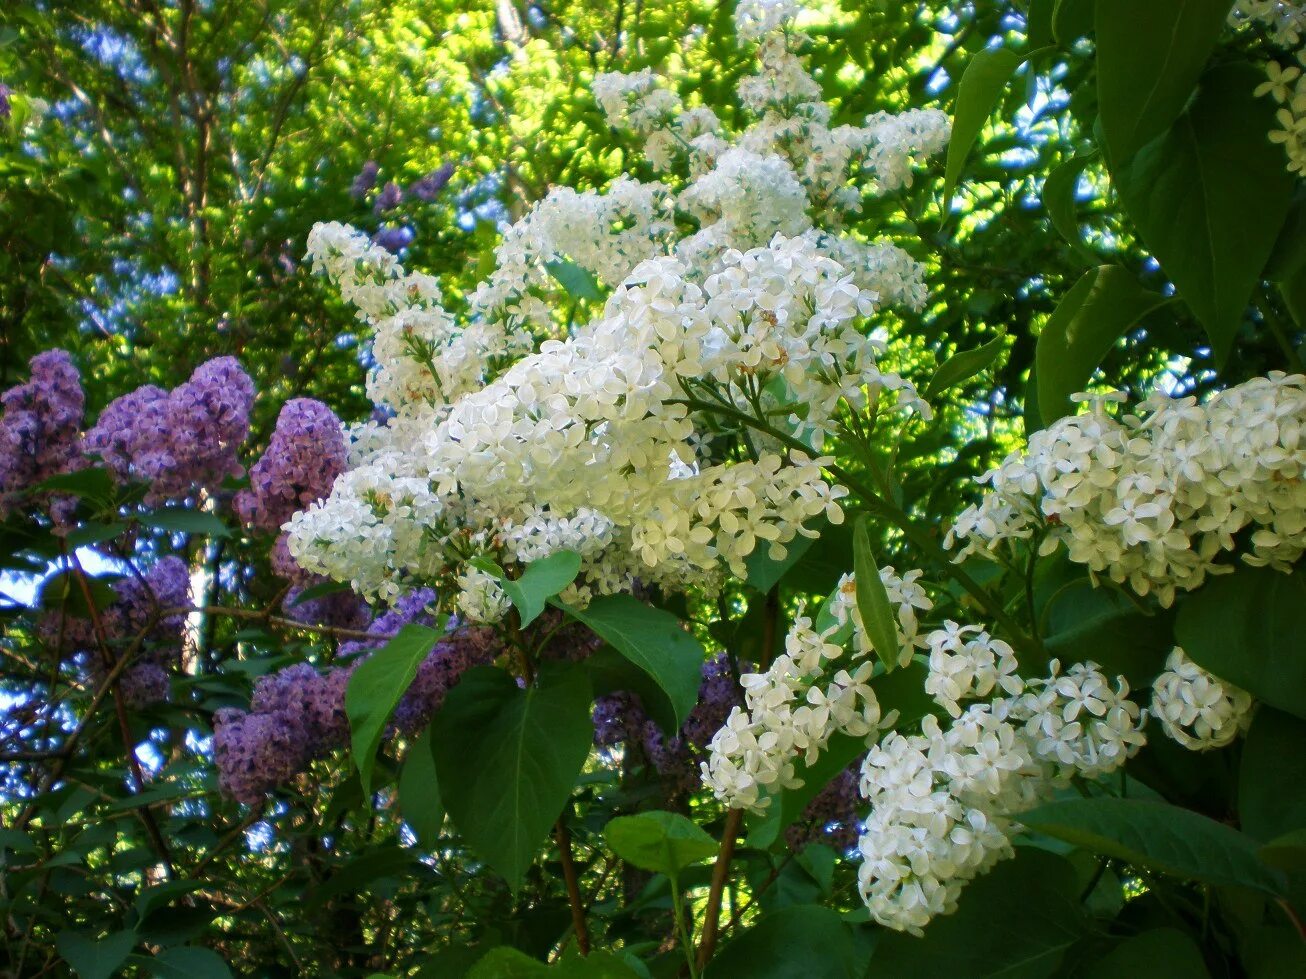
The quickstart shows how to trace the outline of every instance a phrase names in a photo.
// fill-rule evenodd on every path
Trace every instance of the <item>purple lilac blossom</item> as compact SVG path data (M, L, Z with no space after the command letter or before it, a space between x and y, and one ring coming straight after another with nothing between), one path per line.
M857 810L860 800L858 784L862 758L854 762L832 780L813 798L797 821L786 829L786 841L790 849L796 851L813 842L823 843L844 854L855 847L861 831Z
M375 160L368 160L362 166L359 172L355 177L350 188L350 194L357 199L362 199L375 186L379 170L379 166Z
M343 427L337 416L322 402L307 398L297 398L284 403L267 449L249 471L250 487L237 494L234 503L238 515L247 526L276 531L295 513L328 496L335 480L347 469L348 451Z
M363 630L372 618L368 603L355 593L349 590L339 591L297 603L299 597L307 587L325 582L326 578L320 576L307 583L293 585L287 593L282 605L283 613L292 620L307 625L317 625L340 629Z
M120 479L135 477L151 484L146 501L153 505L165 500L185 497L194 487L217 487L225 478L239 476L243 471L235 455L249 433L249 413L254 397L253 383L233 357L218 357L199 366L188 381L169 392L147 385L109 404L86 437L87 450L98 454Z
M383 228L374 235L372 239L373 243L394 255L398 254L415 240L415 234L412 229L405 226Z
M152 662L145 662L128 668L122 675L119 684L125 705L129 708L137 710L159 703L169 701L171 693L169 674L162 666Z
M12 91L5 83L0 83L0 120L6 120L10 117L12 109L11 102L9 97Z
M447 162L436 170L431 172L411 184L408 189L408 195L427 203L434 201L441 191L446 187L455 171L454 163Z
M86 465L80 451L80 427L84 410L84 396L78 371L65 351L54 349L31 358L29 382L11 388L0 395L4 410L0 425L0 516L13 507L15 496L53 475L74 471ZM67 508L68 500L54 502L59 511Z
M353 661L320 674L311 664L299 664L257 680L249 712L224 710L215 717L215 752L221 788L240 802L253 803L317 759L348 742L348 724L344 707L347 684L358 664L409 623L436 625L431 609L436 593L422 588L403 597L394 607L374 619L367 631L375 637L341 644L340 655ZM502 648L496 633L490 628L462 627L440 638L420 665L413 682L396 707L390 732L411 735L423 729L448 693L469 667L492 661Z
M395 208L403 201L403 192L396 182L391 181L385 184L381 191L375 199L373 207L375 213L379 215Z
M601 697L596 700L593 715L596 745L608 747L621 743L637 747L659 775L665 787L674 795L691 792L699 783L698 768L701 757L716 730L723 724L734 706L743 703L727 656L721 654L703 664L698 702L675 736L667 737L650 717L637 695L623 691Z

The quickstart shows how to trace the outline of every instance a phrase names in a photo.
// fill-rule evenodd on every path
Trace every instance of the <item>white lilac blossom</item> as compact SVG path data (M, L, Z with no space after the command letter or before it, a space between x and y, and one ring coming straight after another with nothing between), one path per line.
M1030 680L1024 693L1008 705L1009 716L1022 725L1036 757L1051 764L1057 777L1064 780L1076 775L1093 778L1115 772L1146 743L1143 727L1147 714L1128 698L1129 686L1124 677L1117 676L1114 687L1094 662L1074 663L1063 675L1057 660L1052 660L1048 677Z
M818 632L809 616L799 613L786 637L785 650L765 671L741 676L746 705L734 709L711 741L709 758L701 765L703 783L726 805L760 812L767 808L773 792L802 785L794 765L800 756L809 765L815 762L835 732L872 741L895 718L882 716L878 701L869 684L876 662L856 608L854 576L845 575L828 608L834 622ZM901 578L889 567L880 573L892 603L897 605L902 645L900 658L909 662L916 643L916 612L932 607L916 581L921 572L909 572ZM840 640L851 628L852 652L846 652Z
M1306 549L1306 377L1275 372L1214 394L1205 402L1156 394L1117 419L1108 414L1100 398L1090 412L1063 418L1031 436L1026 450L1014 452L980 480L991 485L979 504L961 513L947 539L964 544L958 559L975 553L992 556L1003 548L1041 538L1040 554L1065 546L1070 559L1143 595L1155 594L1162 605L1171 605L1177 592L1198 588L1209 575L1233 570L1225 557L1237 552L1245 563L1287 571Z
M1282 145L1288 157L1287 169L1291 172L1306 175L1306 78L1297 64L1283 67L1276 61L1270 61L1266 66L1267 80L1254 90L1256 96L1270 96L1279 107L1275 115L1277 127L1269 132L1269 140ZM1296 56L1300 65L1306 68L1306 48L1302 48ZM1306 23L1306 13L1302 13L1304 25Z
M925 637L925 644L928 649L928 673L924 690L954 718L962 714L960 703L965 700L983 698L999 690L1013 697L1024 691L1024 681L1016 674L1017 660L1010 645L992 637L978 626L961 626L949 619L942 629L934 630Z
M622 176L601 192L556 188L508 231L496 252L496 268L472 294L465 314L444 309L437 284L343 224L318 224L308 239L309 255L375 332L368 392L388 418L351 430L350 466L326 500L295 515L287 526L290 553L309 572L351 582L363 595L388 601L414 585L439 585L447 603L489 621L506 607L484 576L466 569L479 556L511 569L565 547L582 555L581 575L562 597L582 605L594 596L632 590L638 582L671 591L719 588L725 574L744 575L746 559L760 547L777 559L815 516L839 522L843 489L826 482L820 448L842 411L885 401L892 410L929 412L910 384L878 364L885 347L872 337L871 321L885 303L917 307L924 301L923 267L895 245L838 234L838 215L860 203L859 183L885 190L907 182L912 167L943 146L948 124L941 114L876 115L865 127L827 127L831 113L798 54L803 38L789 29L796 3L747 3L739 15L745 39L758 40L760 72L740 86L741 99L757 117L750 129L729 133L709 109L684 106L651 72L596 75L593 93L613 124L644 139L668 181L644 183ZM704 397L742 414L760 408L814 448L802 453L693 403ZM596 318L570 323L576 303L559 289L559 262L612 291ZM738 435L752 444L747 457L722 457L720 435Z
M1306 5L1298 0L1235 0L1229 15L1229 23L1233 26L1254 22L1261 24L1267 31L1272 42L1280 46L1297 46L1306 34Z
M1156 677L1152 687L1151 713L1159 722L1166 735L1190 750L1203 751L1228 745L1250 724L1254 704L1250 694L1214 676L1190 660L1181 647L1176 646L1168 656L1165 670Z
M919 935L933 917L953 911L964 884L1011 854L1009 814L1028 807L1046 787L1042 768L1015 726L998 715L989 704L972 706L945 731L932 715L924 718L921 735L892 734L870 751L862 766L861 791L872 807L858 845L862 860L858 873L859 890L874 920L887 927Z

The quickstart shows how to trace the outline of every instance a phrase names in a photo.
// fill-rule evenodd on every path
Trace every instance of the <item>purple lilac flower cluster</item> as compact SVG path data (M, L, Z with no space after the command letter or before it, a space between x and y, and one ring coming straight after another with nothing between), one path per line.
M340 654L355 659L321 674L310 664L298 664L257 681L249 712L226 708L215 715L214 749L221 789L240 802L255 804L268 792L348 740L348 724L344 706L346 688L354 670L372 652L410 623L436 625L429 609L435 600L434 592L425 588L404 596L396 606L374 620L367 631L376 637L342 644ZM440 639L420 665L412 684L396 706L391 730L404 735L415 734L428 723L448 692L471 666L490 662L502 649L495 631L485 628L459 628Z
M84 396L78 371L66 351L55 349L36 355L30 362L30 381L7 390L0 397L5 412L0 420L0 516L7 514L13 506L17 495L51 476L82 468L86 464L81 452L80 427L84 410ZM54 516L57 522L68 515L70 500L54 500Z
M319 625L337 629L362 630L367 627L371 616L370 608L366 601L352 591L339 591L300 602L299 598L308 586L297 583L289 589L282 603L283 613L291 620L307 625Z
M379 217L395 210L408 198L428 203L433 202L448 184L455 171L454 163L446 162L442 166L411 183L405 191L396 181L387 181L373 198L373 213ZM404 225L388 225L378 230L372 239L375 244L393 254L398 254L415 240L415 233L412 228ZM380 167L375 160L367 160L351 184L350 193L355 199L362 200L377 186Z
M860 803L859 778L862 759L860 758L828 783L810 802L798 820L786 829L786 841L791 850L797 851L814 842L822 843L844 853L856 847L861 830L857 809Z
M234 357L219 357L200 365L187 381L169 392L150 384L110 402L86 437L87 451L98 453L110 470L121 479L133 477L150 483L147 500L151 505L185 496L196 487L215 487L228 477L239 476L243 471L236 454L249 433L249 415L254 396L254 385Z
M246 525L265 530L278 530L296 512L329 495L334 481L347 468L348 452L343 427L338 417L322 402L307 398L297 398L284 403L267 449L250 470L250 487L237 494L234 503L238 515Z
M122 673L119 684L127 705L136 708L167 700L170 695L169 669L179 661L185 617L183 610L161 615L162 611L184 609L189 603L189 577L185 561L171 555L158 561L142 575L125 577L114 584L115 599L100 613L100 623L111 650L142 634L142 641L134 653L135 661ZM72 658L83 656L97 684L113 664L104 662L90 618L51 612L38 624L38 636L60 656Z
M742 703L742 698L729 661L724 653L704 663L697 704L675 736L667 737L649 716L637 694L622 691L598 698L594 706L595 743L603 748L625 743L628 747L637 746L672 795L688 793L699 784L698 767L701 757L716 730L723 725L733 707Z
M5 84L0 82L0 120L6 120L10 118L12 110L10 95L13 91Z

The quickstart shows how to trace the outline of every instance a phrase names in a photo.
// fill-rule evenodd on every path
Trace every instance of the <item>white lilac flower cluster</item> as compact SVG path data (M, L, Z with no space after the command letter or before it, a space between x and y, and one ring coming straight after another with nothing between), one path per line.
M1276 121L1279 127L1270 131L1269 138L1272 142L1282 144L1288 157L1288 168L1290 172L1306 175L1306 76L1302 72L1302 67L1306 67L1306 47L1297 52L1298 65L1283 67L1275 60L1266 65L1267 80L1259 85L1253 93L1258 97L1269 95L1279 107L1276 112ZM1302 16L1306 19L1306 7Z
M1299 0L1235 0L1228 17L1231 27L1247 23L1258 23L1267 31L1272 42L1285 47L1298 45L1306 34L1306 5Z
M709 759L701 764L702 782L726 805L758 812L765 811L774 792L803 785L794 766L800 756L811 766L836 732L872 741L884 727L892 724L896 716L882 717L878 701L868 683L876 664L856 610L854 576L846 574L827 607L833 622L818 632L809 616L799 614L786 638L785 652L777 657L764 672L741 676L746 706L735 707L709 744ZM892 602L897 604L902 658L909 662L916 644L916 611L933 607L917 582L919 570L900 578L890 567L879 573ZM853 652L846 652L841 639L851 632Z
M1168 656L1165 671L1158 675L1152 686L1151 714L1156 717L1167 735L1190 750L1203 751L1228 745L1249 726L1254 704L1250 694L1217 678L1190 660L1181 647L1176 646Z
M641 183L623 176L602 193L557 188L505 234L492 272L459 314L445 310L434 278L406 270L386 251L345 225L318 224L309 239L309 254L375 332L367 393L392 418L352 428L349 467L326 500L294 516L286 526L290 550L301 565L385 601L414 586L434 585L473 622L493 619L507 607L497 586L468 563L481 556L509 569L567 548L582 555L581 575L563 597L577 603L644 584L672 590L719 587L725 573L744 576L746 558L760 547L776 559L814 517L840 521L842 489L825 481L820 449L842 411L877 403L928 414L911 384L877 365L883 350L867 323L886 302L918 307L924 300L923 268L894 244L865 242L816 226L857 203L852 182L867 176L884 189L905 183L915 162L942 147L948 128L943 115L876 116L866 130L826 130L829 110L792 47L793 3L750 3L740 18L757 29L762 69L740 89L761 119L732 136L706 108L685 109L648 74L596 77L594 95L616 124L646 136L675 131L668 182ZM557 282L578 274L612 290L599 315L581 326L568 322L576 304L560 295ZM748 431L737 419L760 412L813 447L807 455ZM731 440L743 440L745 453L722 453Z
M1094 778L1116 770L1144 744L1145 712L1127 698L1128 684L1118 677L1114 687L1093 663L1074 664L1064 675L1053 660L1049 676L1026 683L1015 673L1015 660L1006 644L974 628L950 623L924 638L930 652L926 690L954 719L945 729L933 715L926 715L917 736L894 731L868 753L861 770L861 792L872 807L860 838L859 889L873 919L887 927L919 934L934 916L951 913L965 884L1011 853L1010 837L1021 828L1014 817L1077 775ZM960 703L999 690L1006 694L960 707Z
M1089 413L1066 417L1031 436L1025 452L1015 452L980 479L991 487L979 504L962 512L947 539L965 544L958 558L973 554L996 556L1001 547L1038 540L1041 554L1065 546L1071 559L1143 595L1152 593L1168 607L1178 591L1195 589L1210 575L1232 569L1221 557L1241 549L1243 562L1287 571L1306 548L1306 377L1273 372L1211 396L1206 402L1156 395L1139 404L1135 413L1111 418L1100 398Z

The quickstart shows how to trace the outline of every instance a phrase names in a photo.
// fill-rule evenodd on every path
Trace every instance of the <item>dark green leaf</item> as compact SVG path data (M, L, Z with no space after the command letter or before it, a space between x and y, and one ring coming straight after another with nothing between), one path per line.
M1098 259L1094 252L1084 243L1078 223L1076 193L1079 179L1087 165L1093 161L1095 154L1088 153L1075 156L1059 165L1049 173L1044 182L1041 198L1053 226L1090 264L1096 264Z
M957 353L942 364L935 372L927 384L922 396L927 399L971 378L988 368L996 360L1003 348L1005 331L1000 329L998 335L993 339L975 348Z
M1306 831L1306 721L1261 704L1257 710L1243 746L1239 768L1238 807L1241 826L1250 835L1264 842L1279 838L1293 831Z
M180 946L163 950L156 958L146 960L145 965L156 976L166 979L230 979L232 972L222 958L214 950L196 946Z
M413 831L420 845L429 850L435 847L439 839L444 817L433 753L430 728L429 727L409 745L401 772L398 787L400 812L404 820Z
M1017 847L1015 858L998 864L993 870L968 884L954 913L932 920L921 939L901 932L885 933L874 952L872 975L908 979L935 979L951 976L973 979L1043 979L1056 972L1066 951L1088 931L1088 921L1078 899L1079 881L1071 864L1063 858L1033 847Z
M747 570L747 583L760 592L765 593L771 590L800 560L816 542L816 538L799 536L785 545L786 556L778 561L769 556L769 548L756 547L745 559Z
M717 842L689 819L677 813L655 810L628 816L619 816L609 821L603 831L607 844L618 857L644 870L664 874L675 881L685 868L712 857L717 851Z
M865 973L865 963L860 960L849 928L834 911L813 904L788 907L762 917L749 929L723 946L709 964L704 974L705 979L733 979L738 976L753 979L811 979L817 975L825 979L859 979Z
M1095 20L1098 95L1101 124L1112 163L1122 162L1170 127L1188 100L1227 17L1232 0L1149 0L1141 5L1133 0L1097 0Z
M638 696L650 717L666 735L674 735L679 727L671 701L651 676L609 645L605 645L582 661L590 676L593 692L596 697L618 692L629 692Z
M388 844L362 850L345 861L325 880L313 887L303 900L308 908L318 908L338 895L355 895L366 891L374 881L392 877L411 877L425 869L419 861L419 854L415 849Z
M58 934L55 944L60 955L75 971L81 979L109 979L120 967L137 942L135 930L118 931L98 940L78 931L65 931Z
M967 156L975 143L986 121L998 104L1002 94L1010 80L1027 56L1002 48L985 48L974 54L961 76L954 108L952 132L947 152L943 193L944 207L947 208L958 181Z
M1183 878L1218 884L1241 885L1276 895L1283 889L1279 878L1258 860L1254 839L1232 828L1193 811L1152 800L1103 797L1060 800L1019 815L1020 822L1029 828L1101 854Z
M168 508L161 510L143 513L138 516L139 522L150 527L172 533L198 534L219 537L230 536L231 531L216 515L211 513L180 508Z
M1056 0L1053 17L1053 34L1058 43L1068 47L1077 39L1092 32L1093 27L1095 0Z
M1085 390L1094 371L1115 343L1150 312L1168 302L1167 297L1142 288L1133 275L1118 266L1107 265L1088 270L1066 294L1037 338L1035 361L1040 416L1044 426L1073 411L1070 395Z
M561 550L546 557L530 563L519 579L501 578L501 585L505 593L519 612L520 625L524 628L532 623L544 609L546 602L571 584L580 570L581 560L579 555L569 550Z
M865 631L878 657L886 670L891 672L897 665L900 646L895 611L889 601L872 548L864 515L856 526L854 540L854 565L857 605Z
M141 891L137 896L134 903L138 918L143 921L157 908L169 905L177 898L208 886L204 881L194 880L171 880L149 887Z
M85 498L94 501L106 501L112 497L114 486L113 476L103 467L95 466L68 473L57 474L46 479L32 488L33 493L48 492Z
M347 686L345 705L350 724L353 758L360 775L364 796L370 794L376 752L390 716L399 700L409 687L419 666L440 639L442 633L420 625L408 624L403 627L395 637L371 654L357 667Z
M1294 874L1306 874L1306 828L1297 829L1271 840L1259 849L1258 854L1263 862L1272 867Z
M502 946L491 950L474 965L467 975L468 979L530 979L551 974L548 966L518 950L507 946Z
M600 300L603 296L603 292L597 279L593 273L570 260L564 259L546 262L545 267L564 289L573 300Z
M1264 76L1262 71L1244 63L1216 67L1201 79L1196 99L1168 131L1122 163L1113 163L1113 177L1122 201L1139 234L1206 331L1219 365L1227 358L1250 295L1272 251L1291 199L1293 179L1286 169L1282 148L1269 142L1267 134L1274 124L1272 102L1254 97L1252 91Z
M507 672L493 667L474 667L450 692L432 727L432 739L441 795L446 809L465 841L516 890L538 850L567 801L592 744L591 695L588 679L580 666L544 664L536 685L523 690Z
M1270 569L1241 566L1232 574L1212 578L1201 590L1184 598L1176 622L1176 640L1194 661L1213 674L1253 694L1258 699L1297 716L1306 718L1306 579L1300 574L1286 575Z
M1086 972L1087 979L1119 979L1123 976L1144 976L1148 979L1202 979L1209 976L1200 949L1188 935L1174 928L1157 928L1124 940L1108 954L1091 965Z
M629 595L612 595L596 599L582 611L555 601L551 603L584 624L647 674L665 693L672 707L677 729L696 704L702 669L706 654L701 644L681 626L680 620L669 613L652 607Z

